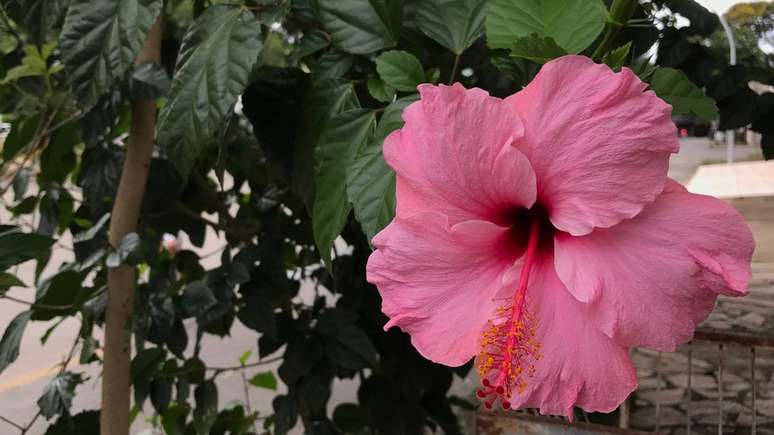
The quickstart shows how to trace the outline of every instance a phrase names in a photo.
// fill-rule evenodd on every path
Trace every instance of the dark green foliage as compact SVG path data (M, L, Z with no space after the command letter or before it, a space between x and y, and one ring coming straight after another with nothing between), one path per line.
M45 433L45 435L70 435L74 434L85 435L99 435L99 410L92 410L79 413L71 417L67 416L61 416Z
M23 262L41 256L47 252L54 242L51 238L32 233L24 233L13 227L8 227L0 226L0 268L4 270Z
M56 415L61 415L65 416L69 415L69 410L72 404L76 386L82 382L83 380L80 374L76 374L69 372L63 372L50 381L37 403L40 409L41 415L48 419Z
M96 103L99 97L124 78L125 73L131 66L161 8L161 0L103 0L94 2L90 0L73 0L68 10L59 40L70 81L82 105L88 109Z
M523 58L541 64L545 63L553 59L568 54L563 48L557 45L555 41L550 37L542 37L534 33L532 35L517 38L511 48L511 56L519 58Z
M261 50L260 26L249 11L239 7L220 5L209 9L197 19L184 37L175 69L175 74L169 94L169 100L160 111L157 132L158 142L163 146L176 168L183 177L187 176L195 161L209 143L227 113L247 84L248 75Z
M416 12L417 23L422 32L455 54L460 55L483 33L486 14L486 0L455 0L451 1L437 0L419 1Z
M6 328L0 343L0 373L18 358L20 350L20 346L26 325L30 318L32 313L29 311L24 311L15 317Z

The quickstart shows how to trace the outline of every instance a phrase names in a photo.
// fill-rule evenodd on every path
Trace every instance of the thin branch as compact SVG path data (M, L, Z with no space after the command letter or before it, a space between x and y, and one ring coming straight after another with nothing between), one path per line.
M215 371L217 374L223 372L241 370L245 369L259 366L271 363L282 360L283 359L282 355L277 357L262 360L252 363L243 365L224 367L208 367L207 370Z
M0 420L12 426L13 426L19 430L22 431L24 430L24 427L7 418L0 415Z
M0 295L0 299L5 299L22 304L29 306L31 308L50 310L66 311L73 308L74 306L73 304L63 305L54 305L40 304L13 297L6 294Z
M74 304L60 305L56 305L42 304L31 302L5 294L1 294L0 299L5 299L22 304L26 305L31 308L36 309L47 310L66 311L74 308L77 306ZM91 295L86 301L91 300L99 296L107 290L101 289Z
M278 357L267 359L252 363L243 365L224 367L206 367L206 370L214 372L213 378L224 372L243 370L279 361L283 359L282 355ZM161 375L163 377L175 377L195 372L196 368L192 369L189 369L167 372Z
M260 229L258 227L252 226L241 228L237 228L211 220L201 215L201 213L195 211L186 206L182 201L176 201L174 205L177 210L178 211L193 219L204 223L216 229L230 234L241 239L246 240L258 234ZM228 215L222 212L218 212L220 216L225 216L224 220L232 225L235 224L235 220Z
M248 414L252 415L253 413L249 395L248 381L244 370L241 370L240 373L242 382L245 404ZM253 424L253 428L256 434L258 431L257 426L254 420ZM245 364L241 363L243 368Z
M61 127L80 116L81 112L77 111L73 114L51 127L52 122L64 105L64 102L55 108L51 115L45 118L45 122L39 126L30 143L31 146L25 155L21 163L17 165L13 172L10 174L10 182L0 190L0 197L13 185L13 181L20 170L26 167L27 163L38 150L47 146L47 138L54 132ZM42 143L46 145L41 146Z

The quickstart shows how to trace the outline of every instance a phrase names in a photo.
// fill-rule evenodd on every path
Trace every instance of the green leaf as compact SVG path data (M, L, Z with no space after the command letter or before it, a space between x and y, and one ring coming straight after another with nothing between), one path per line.
M603 30L607 17L607 12L602 0L489 0L486 29L488 43L491 48L511 48L515 40L535 33L540 36L553 38L558 45L570 53L579 53L589 46Z
M250 384L259 387L269 389L275 391L277 390L277 380L275 376L272 372L266 372L256 373L249 381Z
M11 127L11 131L5 139L3 144L2 155L4 161L10 161L23 149L28 146L33 139L35 139L35 135L39 127L39 122L40 118L36 115L29 118L21 118L14 121Z
M27 191L29 184L31 171L27 168L23 168L18 171L14 177L12 186L14 194L14 200L17 201L21 200Z
M42 395L37 402L42 416L48 419L56 415L68 415L72 404L76 386L83 382L81 374L69 372L65 372L58 375L47 384Z
M80 170L78 176L77 183L82 188L85 199L96 208L95 213L108 212L112 204L112 197L116 192L123 164L123 153L110 148L99 147L86 149L82 156Z
M320 56L317 66L313 71L315 80L336 79L342 77L347 73L354 63L354 56L348 53L341 52L336 50L332 50Z
M123 264L136 265L140 263L142 254L141 247L141 239L137 233L132 232L127 234L123 237L115 251L109 254L106 260L106 266L113 268L117 267Z
M40 45L46 42L48 35L57 30L57 24L61 22L62 16L69 2L68 0L0 0L0 4L16 23L22 26L35 44Z
M668 103L672 105L674 114L693 114L708 121L715 120L718 115L718 109L713 99L705 95L703 91L699 88L681 71L669 68L658 68L653 75L650 81L650 87L657 95Z
M358 404L352 403L341 403L334 409L333 416L333 421L337 428L346 433L356 433L368 425L368 419L366 413Z
M372 97L378 101L385 102L390 102L394 99L395 93L395 89L388 85L381 79L377 77L374 77L367 80L367 87L369 92Z
M326 80L314 84L305 95L301 104L303 109L300 122L297 128L298 134L293 144L293 152L294 166L291 180L291 184L294 190L299 193L310 213L314 203L315 174L314 167L314 150L328 120L340 112L360 106L353 85L347 81L337 80Z
M204 313L209 309L216 305L218 302L209 286L203 281L194 281L187 285L184 290L182 295L181 302L185 311L188 316L198 316Z
M608 65L611 69L618 70L624 65L629 54L631 47L632 43L631 41L626 44L615 49L605 54L602 59L602 62Z
M267 26L270 26L276 23L282 23L289 12L291 8L291 0L276 0L268 3L268 7L265 7L259 14L259 18L260 22Z
M155 373L159 371L160 367L166 357L166 351L161 348L148 348L138 352L132 360L130 368L132 383L142 382L146 382L152 378Z
M49 143L41 154L40 159L40 173L38 177L38 182L42 185L49 182L63 183L67 177L75 167L77 159L75 152L75 147L81 142L78 125L74 123L68 123L55 131L52 135Z
M247 349L242 355L240 355L239 359L240 365L245 365L249 359L252 354L252 350L251 349Z
M217 416L218 402L218 391L217 387L213 381L207 381L197 386L194 392L196 406L193 413L194 419L193 424L199 434L209 434L212 426Z
M14 275L4 272L0 272L0 294L4 294L6 291L12 287L26 287L26 284Z
M300 379L309 374L317 363L325 358L321 340L315 337L303 337L295 336L288 344L285 350L282 363L278 369L278 374L286 385L293 385Z
M331 245L344 227L351 208L346 192L346 172L360 149L373 132L375 121L374 113L368 109L353 109L334 116L329 122L318 144L315 155L317 162L315 178L316 192L312 216L314 236L320 255L329 271L331 267Z
M133 99L157 99L165 96L170 86L170 80L165 69L159 63L153 62L145 62L134 67L129 83L129 90L130 94Z
M67 416L62 416L57 419L56 423L52 425L46 430L45 435L70 435L74 434L83 435L99 435L99 430L100 410L90 410L81 412L71 417Z
M55 241L48 237L34 233L24 233L15 229L11 229L0 233L0 270L5 270L12 266L38 257L48 252Z
M347 370L357 370L367 367L374 367L377 363L377 351L368 335L355 323L355 316L350 312L339 308L327 310L319 316L316 330L325 340L324 348L327 355L334 363Z
M651 62L650 59L645 59L637 63L632 64L632 69L642 81L650 82L654 73L659 67Z
M97 222L88 229L75 235L72 242L76 243L85 242L93 239L105 226L109 220L110 216L110 213L105 213Z
M419 27L422 32L457 55L461 54L483 33L486 14L486 0L421 0L416 11L416 20Z
M369 241L372 237L393 219L395 208L395 177L394 173L384 160L382 154L382 143L389 133L403 125L401 115L403 110L407 105L416 100L416 95L395 101L386 108L379 122L373 139L360 151L347 170L347 195L354 208L354 213Z
M202 361L197 357L193 357L185 361L183 365L182 369L187 375L187 380L191 383L195 384L199 384L203 382L206 374L206 367L203 361Z
M161 413L161 424L165 434L176 435L181 435L185 433L186 420L190 411L190 406L186 403L180 403L179 398L177 402L170 403L169 407Z
M38 198L35 196L30 196L25 198L13 207L9 209L15 216L27 214L34 212L38 203Z
M193 24L184 37L167 103L162 108L159 114L157 129L157 140L164 149L180 174L186 179L198 156L202 153L220 127L223 120L247 85L248 76L259 55L262 46L261 37L261 26L250 11L240 6L228 5L217 5L208 8Z
M35 45L28 45L24 47L25 56L22 59L21 65L16 66L8 70L4 78L0 80L0 84L7 84L26 77L37 77L47 75L48 69L45 56ZM49 50L44 49L47 53ZM50 47L48 44L46 47Z
M168 407L172 398L172 379L163 376L161 377L155 377L150 383L150 398L153 406L157 413L163 413Z
M538 63L543 64L553 59L568 54L565 50L556 44L552 37L542 37L534 33L528 36L517 38L511 50L511 56L526 59Z
M376 60L376 68L382 80L388 85L400 91L409 92L415 92L417 85L427 81L425 73L419 60L411 54L404 51L392 50L381 54Z
M91 0L73 0L68 11L59 40L63 59L69 79L82 106L87 108L95 105L99 97L121 80L134 62L145 41L151 26L159 14L162 4L162 0L104 0L96 2Z
M320 22L329 31L333 45L341 50L355 54L367 54L396 45L400 31L402 15L402 0L318 0Z
M36 292L35 302L40 305L33 308L33 315L32 320L50 320L57 316L68 313L68 309L64 308L60 309L52 309L41 307L46 306L66 307L74 304L83 296L83 292L90 291L82 286L83 277L77 272L73 270L64 270L51 277L39 283Z
M88 364L94 361L99 361L99 357L96 357L96 352L99 347L99 344L97 340L91 336L88 336L83 339L83 344L80 352L79 359L79 364L83 365Z
M7 327L0 342L0 373L18 358L20 346L26 325L32 315L32 311L24 311L14 318Z
M330 45L327 35L323 32L319 30L315 30L304 34L294 53L295 58L300 59L315 53Z
M285 435L294 427L297 421L299 411L294 398L287 395L278 395L273 399L272 404L274 411L274 425L275 435Z

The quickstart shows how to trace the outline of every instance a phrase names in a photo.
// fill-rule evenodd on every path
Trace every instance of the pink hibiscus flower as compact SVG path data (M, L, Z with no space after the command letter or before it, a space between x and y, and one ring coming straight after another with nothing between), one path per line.
M410 334L413 345L427 359L450 366L463 365L473 357L483 385L478 393L488 408L499 402L503 408L536 407L543 413L571 415L573 405L592 411L609 412L616 408L638 384L627 349L635 346L667 351L692 338L696 325L709 315L718 294L744 295L751 275L752 235L739 213L713 197L692 194L667 177L668 158L679 146L670 106L660 99L628 68L617 73L582 56L566 56L546 64L528 87L504 100L489 96L485 91L454 86L420 85L421 99L404 110L405 127L389 135L384 144L384 158L397 173L397 208L395 220L372 240L376 249L367 263L368 280L377 286L383 299L382 310L390 319L384 329L396 326Z

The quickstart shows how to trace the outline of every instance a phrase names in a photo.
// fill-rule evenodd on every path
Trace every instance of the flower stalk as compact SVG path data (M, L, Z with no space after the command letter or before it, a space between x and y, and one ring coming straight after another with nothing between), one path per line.
M614 0L610 8L609 15L609 19L606 25L605 33L602 40L592 55L592 59L599 60L611 49L614 48L613 45L617 39L620 32L627 24L633 15L638 4L638 0Z

